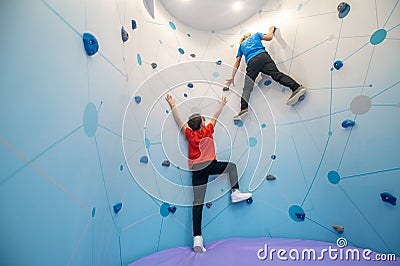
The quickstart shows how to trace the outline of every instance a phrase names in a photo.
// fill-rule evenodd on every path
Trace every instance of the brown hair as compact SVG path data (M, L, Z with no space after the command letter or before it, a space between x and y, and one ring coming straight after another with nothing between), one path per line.
M199 130L201 128L201 124L204 119L199 113L195 113L197 114L192 114L189 118L187 123L189 127L193 130Z

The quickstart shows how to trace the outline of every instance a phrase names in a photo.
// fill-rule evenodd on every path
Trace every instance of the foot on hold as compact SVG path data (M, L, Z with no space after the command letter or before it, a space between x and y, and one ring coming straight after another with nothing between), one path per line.
M344 231L344 227L340 225L334 225L332 226L335 231L339 234L342 234Z
M235 121L240 120L240 121L245 117L248 115L248 110L247 108L242 110L235 116L234 115L234 119Z
M252 197L252 193L249 193L241 192L237 189L234 189L231 194L231 201L234 203L246 200Z
M194 251L198 253L202 253L206 251L206 250L203 245L203 240L202 236L194 236L194 242L193 247Z
M294 91L293 91L286 104L290 106L292 106L296 104L301 96L305 95L306 91L306 89L301 85Z

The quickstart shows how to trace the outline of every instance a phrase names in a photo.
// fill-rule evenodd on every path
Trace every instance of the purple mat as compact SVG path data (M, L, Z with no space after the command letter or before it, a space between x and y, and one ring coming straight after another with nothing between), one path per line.
M347 246L341 247L346 240L336 243L330 243L317 241L307 240L272 238L232 238L212 242L205 245L207 252L200 254L193 251L192 247L179 247L161 251L142 258L130 264L130 266L147 265L208 265L305 265L387 265L400 265L400 258L389 254L382 254L365 249L358 248Z

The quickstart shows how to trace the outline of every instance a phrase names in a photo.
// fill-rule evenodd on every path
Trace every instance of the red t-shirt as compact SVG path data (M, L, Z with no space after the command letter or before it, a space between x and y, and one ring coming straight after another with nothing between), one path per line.
M194 164L202 163L203 162L215 160L216 156L213 136L214 128L213 124L209 123L206 127L194 131L189 128L186 128L185 136L189 143L188 153L189 161L189 167L192 168Z

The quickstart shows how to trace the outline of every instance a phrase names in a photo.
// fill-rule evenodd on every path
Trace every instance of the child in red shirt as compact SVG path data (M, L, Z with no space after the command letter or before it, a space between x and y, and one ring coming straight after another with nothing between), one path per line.
M239 191L237 168L235 164L231 162L221 162L216 160L216 156L213 135L215 126L218 118L223 108L227 102L227 98L223 96L218 107L209 124L205 125L205 118L199 114L194 114L190 116L186 125L181 119L175 106L175 100L167 93L166 99L172 110L173 117L179 128L184 133L189 145L188 154L189 152L189 166L192 170L192 182L194 193L194 199L192 212L193 218L193 229L194 243L193 247L196 252L205 252L206 250L203 245L203 241L201 232L202 214L207 183L209 175L228 173L232 189L231 198L232 202L239 202L247 199L251 197L252 193L243 193Z

